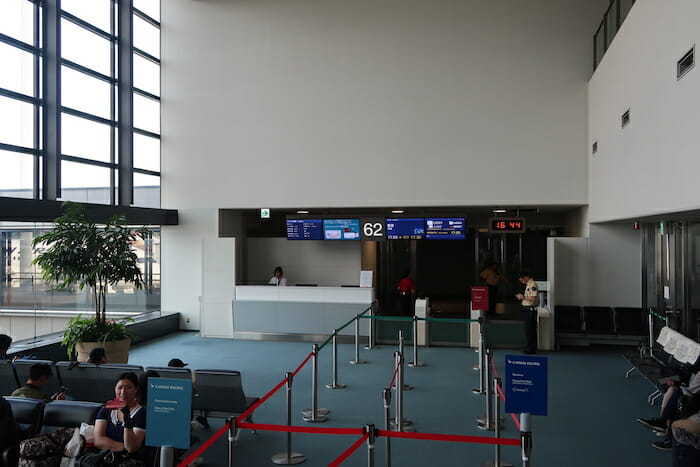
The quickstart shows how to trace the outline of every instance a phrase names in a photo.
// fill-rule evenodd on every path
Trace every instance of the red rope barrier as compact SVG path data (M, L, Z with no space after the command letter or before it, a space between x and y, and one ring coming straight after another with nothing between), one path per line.
M309 354L294 371L292 376L296 376L299 371L303 368L308 361L313 355L313 351L309 353Z
M264 431L289 432L296 433L328 434L343 435L360 435L364 432L362 428L326 428L307 426L298 426L278 425L268 424L250 423L240 422L236 426L243 429L254 429Z
M521 431L521 426L520 422L515 414L511 413L508 415L510 415L514 422L518 430ZM494 375L495 375L497 379L499 376L494 363L493 358L490 358L490 362ZM504 402L506 401L506 397L502 390L500 384L499 386L498 384L497 389L501 398Z
M183 467L188 465L192 462L202 453L206 450L220 437L229 430L229 425L227 422L223 427L216 432L213 436L206 441L197 449L181 462L179 463L177 467Z
M369 437L369 433L365 433L363 436L354 443L344 452L341 455L328 465L328 467L337 467L343 462L359 448Z
M399 369L399 365L396 365L394 370L392 378L388 386L386 387L391 388L394 386L394 385L397 375Z
M378 430L377 433L380 436L384 436L392 438L413 439L423 440L440 441L456 442L499 445L514 446L520 446L520 439L494 438L477 436L459 435L433 434L429 433L418 433L402 432Z
M239 416L237 417L241 420L245 420L248 416L267 400L282 387L287 383L288 379L286 377L271 390L264 396L254 403Z

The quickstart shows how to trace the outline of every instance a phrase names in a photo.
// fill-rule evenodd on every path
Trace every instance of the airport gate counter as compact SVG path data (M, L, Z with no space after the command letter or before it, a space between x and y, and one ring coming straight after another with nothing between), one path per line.
M374 289L354 287L282 287L260 286L235 286L232 312L234 338L258 340L272 339L276 336L288 336L293 335L324 338L331 334L336 329L367 309L374 300ZM368 336L368 320L360 320L360 336ZM354 335L354 326L348 326L339 332L339 335Z

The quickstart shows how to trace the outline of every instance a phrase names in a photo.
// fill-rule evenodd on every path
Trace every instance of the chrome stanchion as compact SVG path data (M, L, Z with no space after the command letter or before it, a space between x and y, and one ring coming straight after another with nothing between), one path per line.
M391 393L391 388L385 388L383 391L383 395L385 422L385 430L390 432L391 428L390 415ZM386 467L391 467L391 437L385 437L386 455Z
M368 350L373 350L371 349L379 348L376 344L376 329L375 320L373 319L374 313L374 309L375 303L373 302L369 308L369 331L368 344L364 348Z
M492 393L491 386L489 383L486 388L486 412L485 416L478 416L477 419L479 429L490 431L494 431L494 423L492 411ZM485 367L485 373L487 380L490 378L490 372L489 359L491 355L491 349L486 349L484 362L483 363Z
M488 366L488 362L486 354L485 343L485 339L483 329L483 319L481 316L479 319L480 328L479 341L479 388L473 389L473 393L478 394L486 394L487 378L484 368Z
M405 388L403 382L403 365L404 361L401 352L395 352L395 368L398 368L395 382L396 400L395 419L393 423L395 431L405 431L412 432L416 430L411 427L412 423L413 422L403 417L403 392Z
M402 366L400 370L401 372L403 371L404 353L404 339L403 330L399 330L398 333L398 343L399 341L398 352L401 354L402 358L401 363L402 361ZM410 385L405 383L402 383L402 389L405 390L411 390L414 388Z
M236 438L236 417L232 417L227 420L229 426L228 433L228 466L233 467L235 463L234 455L234 451Z
M484 312L480 312L480 317L478 318L479 336L479 341L474 351L479 357L477 359L477 363L473 366L473 370L481 372L482 368L481 350L483 341L483 336L482 319L481 314Z
M369 435L367 439L368 457L368 467L375 467L375 455L376 433L375 427L373 424L369 424L364 428Z
M493 400L495 416L496 421L500 419L501 407L501 402L498 390L501 384L500 378L494 378L493 383ZM505 463L501 461L501 444L495 444L495 460L486 462L481 464L481 467L514 467L509 463ZM496 439L500 438L500 423L495 423L495 429L494 436Z
M318 408L318 344L313 344L312 349L312 407L309 409L304 409L302 412L304 421L317 423L318 422L323 422L327 421L326 415L331 412L327 409L323 408Z
M299 464L305 461L305 457L300 453L296 453L292 452L292 432L287 432L287 448L286 452L277 454L272 457L271 460L274 464L281 465L294 465ZM292 395L293 373L287 371L286 376L287 381L286 388L287 422L287 426L292 426Z
M350 361L351 364L364 364L368 362L360 360L359 353L359 344L360 322L360 315L356 313L355 318L355 359Z
M413 362L409 362L408 365L412 367L420 367L425 366L425 364L418 362L418 346L417 342L418 328L418 317L414 315L413 320Z
M650 308L648 317L649 329L649 356L652 357L653 355L653 348L655 339L654 338L654 317L651 310Z
M531 463L532 445L531 420L531 414L525 413L520 414L521 432L521 449L522 467L530 467Z
M171 467L176 464L174 464L174 448L171 446L161 446L160 451L160 467Z
M332 341L333 365L332 373L333 371L333 376L332 383L326 385L327 388L332 389L341 389L346 387L346 385L338 383L338 365L337 330L333 330Z

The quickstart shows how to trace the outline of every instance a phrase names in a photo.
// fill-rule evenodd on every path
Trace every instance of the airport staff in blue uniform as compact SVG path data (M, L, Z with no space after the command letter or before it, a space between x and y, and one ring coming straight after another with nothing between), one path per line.
M523 311L525 320L525 333L527 343L523 353L532 354L536 353L537 345L537 316L538 294L538 288L536 283L530 274L522 271L519 275L520 282L525 285L525 291L516 295L521 302L521 310Z

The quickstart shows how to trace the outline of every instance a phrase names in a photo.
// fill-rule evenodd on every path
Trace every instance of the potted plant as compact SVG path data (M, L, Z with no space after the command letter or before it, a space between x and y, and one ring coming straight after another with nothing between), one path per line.
M123 281L132 284L138 289L143 288L143 277L138 265L138 259L132 247L133 243L147 235L147 229L132 230L127 225L124 217L114 215L102 227L90 220L86 208L80 204L66 202L64 214L56 219L52 230L35 238L32 246L36 248L39 244L43 247L33 262L41 268L43 278L59 290L74 284L82 291L86 286L91 290L94 307L94 317L88 318L78 317L71 319L64 333L62 344L66 346L69 358L77 351L79 361L86 361L91 349L98 346L104 347L109 361L113 363L127 363L131 336L126 327L127 320L106 320L106 302L108 287Z

